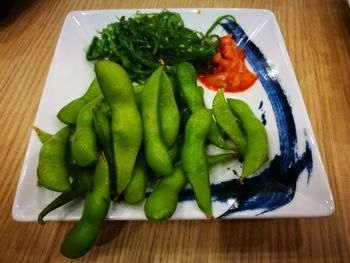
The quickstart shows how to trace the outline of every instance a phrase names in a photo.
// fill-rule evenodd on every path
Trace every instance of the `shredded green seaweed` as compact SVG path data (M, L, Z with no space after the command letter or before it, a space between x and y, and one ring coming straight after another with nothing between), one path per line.
M122 65L129 74L132 80L140 83L144 82L159 65L163 65L168 74L174 74L176 65L183 61L187 61L194 64L208 61L214 55L218 48L219 41L217 35L203 34L186 27L179 13L164 10L158 13L137 13L133 16L129 18L123 16L115 22L108 25L100 33L99 37L95 36L92 41L86 53L86 58L90 61L100 59L108 59Z

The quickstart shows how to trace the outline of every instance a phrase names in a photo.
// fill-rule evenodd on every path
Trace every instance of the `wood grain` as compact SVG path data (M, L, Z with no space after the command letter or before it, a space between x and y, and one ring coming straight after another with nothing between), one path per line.
M277 17L304 99L334 195L337 210L331 217L319 219L230 220L224 221L173 221L157 224L146 222L106 222L97 245L83 258L76 261L93 262L350 262L350 193L348 189L350 185L350 121L350 87L349 80L350 58L350 10L345 0L303 0L285 1L269 0L213 1L209 0L175 1L147 0L141 1L51 0L17 0L9 18L0 23L0 153L0 212L0 262L70 262L59 254L59 246L67 230L72 226L72 222L50 222L44 228L36 223L18 223L11 218L11 210L19 175L32 126L56 43L65 15L71 10L96 9L194 7L263 8L272 10Z

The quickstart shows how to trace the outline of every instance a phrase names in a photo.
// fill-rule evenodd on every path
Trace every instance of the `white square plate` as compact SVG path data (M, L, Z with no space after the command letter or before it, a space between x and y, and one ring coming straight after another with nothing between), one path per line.
M257 73L259 80L249 89L243 93L226 94L227 97L240 98L247 102L255 113L265 124L269 141L269 162L246 182L244 186L239 185L237 175L242 167L237 160L210 169L213 197L214 218L316 217L330 215L334 210L334 204L327 177L319 153L312 129L278 24L273 13L267 10L247 9L169 9L181 14L186 26L205 33L218 16L230 14L236 18L237 24L225 22L225 26L218 26L214 32L221 36L231 32L241 48L245 48L248 66ZM54 133L64 125L55 117L59 109L72 100L82 95L94 77L93 64L85 59L85 51L93 36L108 24L115 21L116 17L131 16L137 12L158 12L162 10L99 10L95 11L78 11L69 13L66 18L59 38L36 117L35 125L50 133ZM14 219L20 221L35 221L40 211L59 194L37 186L36 170L41 144L33 130L31 135L17 189L12 212ZM204 216L197 207L189 190L182 191L177 209L172 219L204 219ZM107 217L111 220L121 220L146 219L143 212L143 204L131 206L122 203L118 205L112 205ZM82 200L71 203L54 211L47 216L46 220L79 220L82 210ZM209 109L215 93L205 88L205 100ZM216 151L212 146L208 151Z

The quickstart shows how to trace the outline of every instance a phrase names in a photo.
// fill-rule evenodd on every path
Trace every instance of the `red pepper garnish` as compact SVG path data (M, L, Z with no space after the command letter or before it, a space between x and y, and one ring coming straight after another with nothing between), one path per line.
M257 79L257 75L249 71L246 66L245 61L245 50L238 48L236 44L233 40L231 34L222 37L220 42L219 51L213 56L212 61L214 69L212 74L204 75L200 75L198 78L201 83L205 86L211 89L216 90L224 88L226 92L239 92L243 91L247 89L253 85Z

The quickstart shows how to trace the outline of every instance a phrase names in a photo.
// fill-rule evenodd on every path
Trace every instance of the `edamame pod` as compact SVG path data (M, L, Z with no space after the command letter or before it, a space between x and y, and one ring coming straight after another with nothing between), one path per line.
M150 195L147 199L144 207L144 211L146 216L149 220L156 221L160 221L169 219L172 216L176 209L178 201L178 195L185 185L187 181L185 176L181 165L179 165L174 168L174 172L170 175L166 177L161 178L158 184Z
M112 113L111 114L111 109L107 101L105 100L103 100L100 107L100 111L105 115L106 115L106 117L110 118ZM134 85L133 87L135 95L136 103L139 106L141 98L141 96L143 89L143 85Z
M144 86L139 84L135 84L134 86L133 84L133 88L135 95L136 104L139 106L140 106L141 100L141 96Z
M145 214L148 219L152 221L160 221L169 219L174 213L176 209L178 201L178 196L179 192L183 189L187 182L186 178L183 171L181 164L176 166L173 173L166 177L161 178L159 182L153 191L147 199L144 208ZM231 153L222 153L224 154L212 155L206 155L208 167L211 167L223 162L230 160L235 156Z
M128 185L124 191L123 194L123 200L128 204L135 204L139 203L145 199L148 175L148 169L143 150L140 150L139 154L137 158L132 177Z
M178 140L179 141L176 141L174 145L169 149L169 154L173 162L174 163L178 162L180 158L180 143L182 143Z
M38 221L41 225L45 224L44 218L47 214L56 209L81 196L85 194L91 187L92 182L94 173L93 170L84 168L74 167L72 170L71 174L73 174L73 180L71 186L71 190L67 192L63 192L42 210L38 216Z
M205 144L205 140L209 131L212 118L211 110L207 109L200 109L193 113L188 120L185 127L185 135L181 158L185 175L188 181L191 185L195 196L196 201L199 207L208 218L212 218L212 208L211 193L208 168L206 156Z
M159 102L159 111L160 127L162 138L164 142L168 149L172 147L176 140L179 131L180 123L180 113L176 102L171 80L166 73L162 71L160 87Z
M88 252L94 244L96 240L101 227L110 207L110 196L109 173L108 164L102 152L101 154L100 152L93 179L93 184L90 191L87 193L84 205L82 217L81 218L68 233L63 242L60 251L65 257L72 258L79 258Z
M93 164L97 161L97 144L96 135L94 129L94 115L92 109L94 107L99 106L103 99L102 95L85 105L79 113L77 120L76 128L71 144L72 157L74 162L81 167L85 167L89 166Z
M111 109L108 102L105 100L104 99L101 103L99 110L108 118L111 118Z
M172 84L173 91L175 98L177 104L180 111L185 107L184 102L181 97L180 90L178 83L178 82L177 78L175 74L168 75L168 76Z
M265 128L261 121L255 116L253 112L248 105L244 102L240 100L236 99L228 99L228 104L237 118L238 118L242 126L246 136L247 142L245 154L243 162L243 167L241 177L240 179L243 183L243 179L255 172L268 160L268 140Z
M111 131L110 121L99 109L94 107L92 110L93 110L94 118L94 127L97 137L102 144L107 161L109 165L110 177L111 183L110 181L111 189L111 195L114 200L115 196L116 186L115 167L114 160L113 145L113 141Z
M144 143L146 159L149 166L160 176L166 176L171 174L173 170L172 160L168 151L168 148L163 141L161 135L159 115L159 96L163 69L160 66L151 76L147 81L143 90L141 100L141 111L143 123L144 133Z
M199 109L205 108L205 104L202 92L197 86L196 73L195 69L193 65L187 62L181 62L177 67L176 72L178 81L180 88L181 93L192 114ZM210 130L208 134L208 139L213 143L219 147L227 149L228 147L221 133L220 132L214 119L212 117L212 122L210 125Z
M231 160L236 157L235 153L225 153L221 154L213 155L208 155L206 156L207 162L208 167L212 167L220 163L222 163Z
M42 186L46 188L54 191L63 192L69 191L71 188L69 180L69 175L68 168L66 162L66 156L67 144L70 134L70 130L69 126L66 126L53 135L49 140L45 141L41 148L39 155L39 161L37 169L37 173L38 183Z
M205 104L203 96L197 86L196 73L195 69L192 64L186 62L182 62L177 66L176 71L177 78L180 89L181 94L187 105L192 113L201 108L205 108Z
M217 146L224 149L229 149L229 148L224 138L217 125L217 124L213 118L212 116L212 120L211 120L209 132L207 136L210 141Z
M93 115L94 128L97 136L103 146L107 160L108 160L108 156L106 152L106 151L109 153L113 152L112 136L111 131L110 121L97 107L93 107L92 109ZM113 155L109 156L110 157Z
M66 105L58 112L57 116L59 120L67 124L72 125L76 124L78 115L81 109L88 103L94 99L102 94L99 87L98 83L96 79L94 79L90 85L88 89L84 95L79 98L75 100L74 100Z
M213 101L213 112L215 116L216 120L219 125L227 134L234 144L239 154L243 157L245 156L246 140L245 135L242 130L236 118L233 114L225 99L224 94L224 89L220 89L216 94Z
M47 140L51 139L51 138L53 135L46 132L37 127L32 128L34 129L41 143L45 143Z
M130 78L125 70L119 65L110 61L99 61L95 63L95 68L96 76L102 92L111 109L111 126L113 145L114 159L116 175L116 194L119 196L126 188L132 176L134 166L139 149L140 148L143 136L143 129L141 116L136 104L135 96Z

